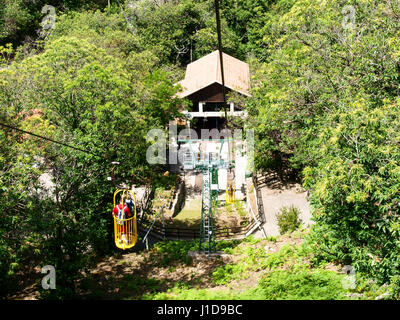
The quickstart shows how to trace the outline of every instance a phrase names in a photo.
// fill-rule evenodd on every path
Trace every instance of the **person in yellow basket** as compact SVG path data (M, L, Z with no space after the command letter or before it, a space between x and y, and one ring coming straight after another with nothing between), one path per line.
M117 219L118 229L119 233L122 234L121 238L119 241L120 245L123 241L127 245L128 245L128 241L126 237L126 226L122 220L123 220L127 219L131 217L131 210L128 205L126 200L126 196L124 193L121 197L120 202L119 204L115 206L112 212L113 214L118 220Z

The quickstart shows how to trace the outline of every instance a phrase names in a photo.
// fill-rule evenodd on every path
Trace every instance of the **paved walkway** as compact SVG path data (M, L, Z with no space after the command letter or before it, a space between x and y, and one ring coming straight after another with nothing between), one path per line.
M294 205L301 211L300 218L304 226L307 226L313 223L311 219L310 207L307 198L307 192L298 184L288 184L284 185L278 182L278 179L274 176L266 176L268 175L258 177L265 214L266 221L263 226L267 236L279 236L279 228L277 223L276 214L283 206L289 206ZM256 237L262 237L262 233L258 230L255 234Z

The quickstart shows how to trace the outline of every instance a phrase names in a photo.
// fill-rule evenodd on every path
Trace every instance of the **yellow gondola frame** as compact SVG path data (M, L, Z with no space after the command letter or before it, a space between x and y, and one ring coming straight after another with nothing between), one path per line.
M115 244L119 249L125 250L133 247L137 242L137 229L136 206L136 199L135 195L131 190L125 189L118 189L114 194L113 199L114 209L116 206L116 198L118 194L122 192L121 196L125 191L127 200L130 194L134 202L134 211L133 216L127 219L118 219L113 213L114 225L114 234Z

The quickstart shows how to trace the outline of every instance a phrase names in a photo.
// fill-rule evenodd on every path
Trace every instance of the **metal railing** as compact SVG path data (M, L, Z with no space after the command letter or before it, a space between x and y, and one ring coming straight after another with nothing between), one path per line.
M146 236L150 235L161 240L165 239L170 240L194 240L200 238L200 232L199 228L194 229L177 227L165 226L155 221L151 222L145 218L143 218L140 225L137 227L142 231L149 231L151 225L151 229L148 235L146 233ZM215 228L215 236L217 240L225 239L236 238L240 236L245 236L247 232L257 226L257 221L253 220L244 225L240 226Z
M255 192L254 191L255 195L257 210L257 218L263 223L265 223L266 220L265 215L265 211L263 205L262 199L261 192L260 188L258 186L258 182L257 175L255 174L252 175L252 180Z

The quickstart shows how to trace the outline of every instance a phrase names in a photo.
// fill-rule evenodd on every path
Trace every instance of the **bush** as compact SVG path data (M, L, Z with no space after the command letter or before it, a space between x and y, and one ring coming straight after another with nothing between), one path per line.
M363 272L381 283L389 283L400 271L399 241L400 231L399 213L400 203L400 155L398 130L400 123L400 95L398 66L400 60L398 36L398 23L392 14L389 2L363 1L363 5L356 4L358 21L362 20L366 30L374 30L357 39L357 45L350 50L346 49L353 40L356 33L346 33L344 42L332 41L337 38L337 27L343 4L339 1L320 1L301 0L297 1L278 1L276 6L282 13L275 22L267 22L262 29L263 37L272 43L282 43L282 47L270 47L268 59L258 66L253 78L255 85L246 107L249 114L248 124L255 128L256 143L255 164L258 169L279 169L279 165L289 163L290 167L301 171L303 187L309 191L313 217L317 228L313 228L315 246L321 253L321 260L333 260L355 266L357 273ZM330 12L319 19L314 19L318 11ZM382 51L392 59L381 59ZM322 66L326 66L323 72L313 72ZM378 29L376 22L377 15L381 18ZM293 80L300 85L292 86ZM385 42L379 39L392 39Z
M316 243L327 255L341 263L353 265L357 271L367 274L382 284L390 282L391 277L399 274L400 266L399 245L400 227L398 215L400 200L400 153L397 128L400 124L400 108L398 102L394 103L387 102L378 108L370 101L363 99L351 104L352 109L338 114L336 127L325 130L320 136L318 153L320 158L318 166L305 168L304 186L311 191L311 204L314 209L313 216L317 226L313 230Z
M289 231L291 232L295 230L300 226L300 222L301 222L299 218L300 210L296 207L292 205L293 206L287 207L285 206L280 209L279 213L275 214L278 220L278 224L280 231L281 235Z

